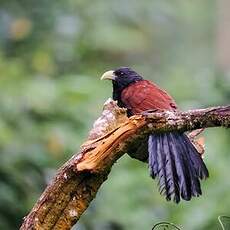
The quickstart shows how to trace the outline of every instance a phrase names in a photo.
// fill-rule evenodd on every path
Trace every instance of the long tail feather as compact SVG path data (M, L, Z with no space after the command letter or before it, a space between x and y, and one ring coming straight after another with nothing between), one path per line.
M161 194L165 195L167 201L173 199L177 203L179 203L181 198L185 200L190 200L193 196L197 196L201 195L200 179L204 179L208 177L208 171L200 155L189 139L185 134L176 132L172 133L156 134L151 134L148 141L149 163L150 174L152 178L158 178L159 189Z

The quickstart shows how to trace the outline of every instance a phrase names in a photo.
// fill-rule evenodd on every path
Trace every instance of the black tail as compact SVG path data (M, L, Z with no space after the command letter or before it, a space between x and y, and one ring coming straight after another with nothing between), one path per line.
M152 178L158 177L159 183L159 187L160 193L165 195L167 200L173 199L176 203L179 203L180 197L185 200L190 200L192 196L198 196L202 194L200 184L200 179L206 179L209 175L208 171L200 155L189 139L185 134L175 132L173 133L151 134L148 141L149 163L149 167Z

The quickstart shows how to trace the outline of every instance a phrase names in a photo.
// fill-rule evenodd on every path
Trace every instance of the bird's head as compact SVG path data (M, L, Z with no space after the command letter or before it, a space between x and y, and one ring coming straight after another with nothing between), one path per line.
M117 92L117 93L120 92L130 84L144 79L140 76L140 75L130 68L126 67L121 67L115 70L111 70L106 72L102 75L101 80L106 80L104 79L111 80L112 80L113 86L113 90Z

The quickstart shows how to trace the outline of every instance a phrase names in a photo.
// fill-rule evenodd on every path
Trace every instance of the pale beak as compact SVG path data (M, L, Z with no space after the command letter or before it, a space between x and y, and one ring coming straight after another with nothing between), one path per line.
M102 75L101 80L106 80L104 79L111 80L115 80L116 77L113 70L111 70L106 72Z

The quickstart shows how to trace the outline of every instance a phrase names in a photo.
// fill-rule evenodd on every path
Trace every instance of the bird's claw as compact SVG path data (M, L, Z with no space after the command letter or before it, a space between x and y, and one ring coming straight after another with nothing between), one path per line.
M148 110L141 112L142 113L140 114L145 116L150 114L148 113L162 112L165 110L155 109L151 109L149 110Z

